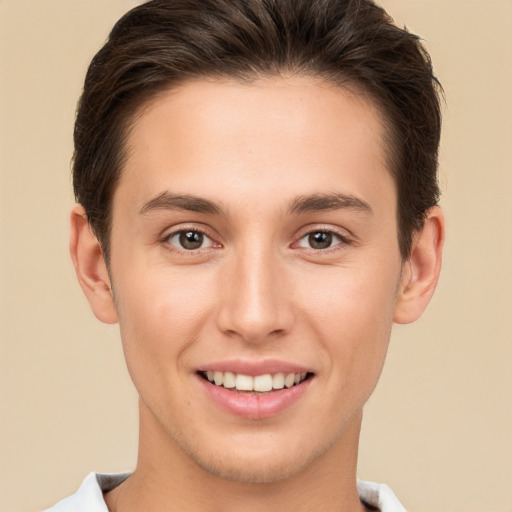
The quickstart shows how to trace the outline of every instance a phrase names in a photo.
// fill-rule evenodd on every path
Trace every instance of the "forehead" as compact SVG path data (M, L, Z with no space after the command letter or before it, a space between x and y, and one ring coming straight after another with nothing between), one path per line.
M383 124L379 111L369 99L334 85L305 78L290 77L261 79L249 84L223 80L201 80L190 82L159 94L141 109L130 131L127 142L128 154L116 195L129 191L133 203L141 204L156 193L168 191L212 196L221 202L232 197L253 196L279 186L283 192L302 194L307 190L322 192L336 191L364 196L378 195L384 182L394 190L391 174L387 171Z

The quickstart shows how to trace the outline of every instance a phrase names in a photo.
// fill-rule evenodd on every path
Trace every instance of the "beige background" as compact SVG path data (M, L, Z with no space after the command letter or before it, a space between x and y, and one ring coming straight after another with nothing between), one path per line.
M436 296L424 318L415 325L395 328L388 361L378 390L368 404L362 442L359 476L389 483L411 512L512 512L512 173L511 154L512 136L512 0L382 0L397 21L424 36L447 94L441 166L443 205L449 221L443 276ZM101 44L114 20L136 2L125 0L0 0L0 422L0 511L37 511L74 491L89 470L109 472L132 469L137 449L136 398L125 370L116 327L103 326L94 319L76 283L67 252L68 211L73 203L69 174L74 109L88 61Z

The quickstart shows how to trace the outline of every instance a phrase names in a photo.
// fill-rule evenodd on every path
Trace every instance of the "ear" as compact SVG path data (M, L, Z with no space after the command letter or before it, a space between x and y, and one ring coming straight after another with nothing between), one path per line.
M110 280L102 249L97 239L91 230L85 211L81 205L77 205L71 212L70 221L70 253L80 285L85 294L96 317L102 322L111 324L117 323L118 319Z
M419 318L426 308L433 294L437 284L441 268L442 252L445 231L443 211L437 206L429 210L422 228L414 235L411 253L409 258L403 266L400 286L395 306L394 322L404 324L413 322Z

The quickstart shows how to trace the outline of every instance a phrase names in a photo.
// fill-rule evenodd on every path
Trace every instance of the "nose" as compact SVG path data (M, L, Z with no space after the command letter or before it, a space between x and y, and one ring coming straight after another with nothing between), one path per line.
M282 336L290 331L294 323L294 316L290 292L283 263L279 261L279 255L272 254L271 250L249 248L240 252L232 258L222 278L220 301L217 318L218 328L223 332L234 337L238 337L251 344L261 344Z

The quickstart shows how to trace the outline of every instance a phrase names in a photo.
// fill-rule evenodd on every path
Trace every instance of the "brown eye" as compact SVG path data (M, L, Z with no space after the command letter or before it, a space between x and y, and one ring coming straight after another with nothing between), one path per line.
M318 230L306 234L298 241L297 246L300 247L319 251L333 248L339 245L350 244L350 241L341 235L331 231L325 230Z
M183 231L178 231L169 236L167 240L172 245L184 250L191 251L213 246L213 243L210 238L200 231L192 230L181 230Z
M332 246L333 240L333 234L329 232L325 232L319 231L321 232L316 232L308 234L308 242L310 247L314 249L326 249Z
M184 248L188 250L192 250L200 248L202 246L204 235L201 233L193 231L187 231L179 233L179 239L180 245Z

